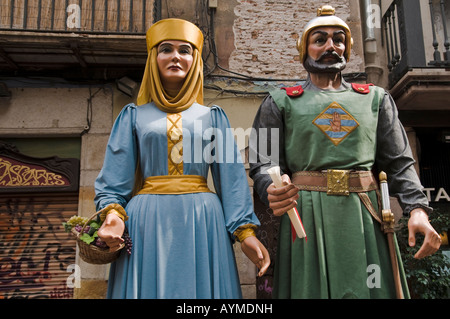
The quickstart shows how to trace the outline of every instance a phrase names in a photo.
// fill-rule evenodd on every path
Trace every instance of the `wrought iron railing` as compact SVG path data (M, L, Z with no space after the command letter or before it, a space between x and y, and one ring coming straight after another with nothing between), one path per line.
M383 29L384 41L387 52L388 66L390 74L390 82L392 87L408 70L415 68L448 68L450 65L450 46L449 33L447 29L450 24L449 2L444 0L394 0L383 16Z
M448 13L450 9L449 6L449 1L439 0L439 5L436 9L437 1L429 0L431 21L434 23L431 23L433 38L433 44L434 50L433 59L429 63L430 65L443 66L450 66L450 42L447 27L447 25L450 21L450 16ZM441 39L443 40L440 44L438 38L438 34L439 28L443 33L443 39L441 35ZM441 43L443 46L443 60L441 60L441 53L439 49Z
M0 30L26 31L66 32L85 33L97 33L144 34L153 22L160 19L161 0L0 0Z

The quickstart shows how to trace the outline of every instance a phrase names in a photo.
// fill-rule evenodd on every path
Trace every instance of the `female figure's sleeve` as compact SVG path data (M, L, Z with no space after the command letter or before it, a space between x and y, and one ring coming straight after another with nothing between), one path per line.
M119 208L118 205L124 208L131 198L135 180L135 172L138 154L137 140L135 134L135 126L136 108L133 103L124 107L117 118L111 131L105 154L103 166L95 182L95 191L96 195L94 200L97 211L104 209L110 206L115 209Z
M428 213L432 211L432 208L428 206L428 200L425 194L414 166L415 162L413 158L406 133L401 123L398 118L398 113L395 103L389 93L385 92L383 100L380 106L377 133L377 149L376 162L377 166L380 171L385 171L388 177L388 183L390 195L397 198L403 210L404 215L409 216L410 211L416 208L422 208Z
M211 164L211 171L215 189L222 203L225 217L225 221L227 229L230 234L234 234L238 228L255 227L260 225L259 221L254 212L253 208L253 204L243 160L235 142L233 132L230 128L228 119L224 112L220 107L214 106L211 110L212 122L215 129L212 143L214 144L214 159Z

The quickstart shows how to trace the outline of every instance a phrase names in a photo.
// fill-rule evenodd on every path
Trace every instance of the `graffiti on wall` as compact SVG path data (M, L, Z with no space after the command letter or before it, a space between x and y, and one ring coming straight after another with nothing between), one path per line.
M62 222L76 213L76 199L68 200L66 196L62 201L54 198L30 197L0 199L0 299L25 298L73 298L73 288L67 287L67 278L70 274L67 271L68 266L75 263L75 255L76 241L62 228Z
M277 237L280 221L280 217L276 217L273 213L271 209L262 202L256 192L253 193L254 204L255 212L261 224L257 231L257 236L267 249L269 253L271 260L275 262L277 249ZM273 266L274 262L272 262L267 271L263 276L257 278L256 282L257 288L257 299L271 299L272 297L273 284L274 270Z

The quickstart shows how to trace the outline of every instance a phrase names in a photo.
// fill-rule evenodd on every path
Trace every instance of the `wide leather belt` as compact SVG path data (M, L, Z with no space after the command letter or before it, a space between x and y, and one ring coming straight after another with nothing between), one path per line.
M347 196L352 192L360 193L378 189L377 183L371 171L361 171L345 170L329 169L322 171L300 171L293 174L292 183L296 185L301 190L327 192L328 195L340 195Z

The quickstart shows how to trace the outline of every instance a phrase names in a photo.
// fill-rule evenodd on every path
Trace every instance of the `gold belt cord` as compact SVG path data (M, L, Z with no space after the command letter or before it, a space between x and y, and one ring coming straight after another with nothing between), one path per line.
M168 175L183 175L183 146L182 123L182 118L180 113L167 113L167 130L168 152Z

